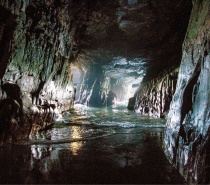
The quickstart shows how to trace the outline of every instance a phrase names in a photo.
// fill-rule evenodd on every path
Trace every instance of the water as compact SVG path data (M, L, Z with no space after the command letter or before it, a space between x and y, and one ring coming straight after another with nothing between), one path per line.
M184 184L184 180L167 160L162 149L162 143L165 120L161 119L153 119L146 117L140 117L134 113L125 109L125 107L107 108L90 108L77 104L75 109L65 113L64 118L56 123L50 130L39 133L36 138L31 140L30 144L23 146L14 146L0 147L0 183L8 183L12 184L16 183L41 184L66 184L88 184L146 184Z

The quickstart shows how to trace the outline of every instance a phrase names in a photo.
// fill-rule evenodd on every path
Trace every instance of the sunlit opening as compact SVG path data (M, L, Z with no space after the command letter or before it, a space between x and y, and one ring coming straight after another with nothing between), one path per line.
M77 100L79 96L79 90L81 83L81 75L77 68L73 67L70 69L72 70L73 78L73 82L74 86L76 89L75 101L76 100Z
M78 86L76 85L80 84L80 75L81 77L79 70L78 72L77 68L71 68L73 75L73 80L74 86Z
M141 58L128 59L120 56L118 57L113 58L112 62L104 68L106 76L107 76L114 80L111 80L111 85L112 83L111 89L116 95L115 105L118 104L127 104L130 98L133 97L140 85L146 73L146 68L145 64L147 59Z
M127 95L128 99L134 96L135 93L139 86L141 81L138 83L133 83L129 84L128 89L128 94Z

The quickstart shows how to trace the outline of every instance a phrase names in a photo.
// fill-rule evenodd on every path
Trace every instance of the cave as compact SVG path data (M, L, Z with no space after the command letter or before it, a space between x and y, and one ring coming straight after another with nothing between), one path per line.
M209 0L64 0L38 0L22 1L0 0L0 167L0 183L5 184L210 184L210 178L210 34L210 4Z

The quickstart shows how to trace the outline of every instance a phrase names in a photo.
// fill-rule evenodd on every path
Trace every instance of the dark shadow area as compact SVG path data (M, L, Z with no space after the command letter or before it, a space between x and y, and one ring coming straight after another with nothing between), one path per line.
M4 7L0 6L0 49L0 79L2 79L6 69L10 55L10 47L11 41L13 37L13 34L15 30L16 24L15 20L15 16L13 15L7 10Z

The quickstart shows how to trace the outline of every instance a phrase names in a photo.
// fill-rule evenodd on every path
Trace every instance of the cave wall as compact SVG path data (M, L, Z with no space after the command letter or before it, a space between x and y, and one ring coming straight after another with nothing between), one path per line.
M176 90L171 103L167 121L164 142L165 152L170 161L176 166L184 177L190 182L198 184L210 184L210 45L209 47L210 39L210 4L209 0L193 0L193 8L187 32L183 46L183 53Z
M128 108L132 110L134 106L134 111L144 116L150 116L160 118L164 118L167 114L169 110L169 106L172 99L172 97L175 91L177 78L178 74L178 68L172 70L166 71L154 79L149 82L141 84L138 91L137 92L134 97L129 100Z
M70 14L69 10L71 5L71 1L51 0L37 1L29 0L25 1L19 0L18 1L0 0L0 44L1 48L0 53L0 115L1 135L0 142L14 142L26 139L31 135L35 135L38 131L51 125L54 119L58 118L61 112L68 109L73 106L74 100L74 89L72 81L72 75L69 66L69 61L72 56L72 50L74 41L73 36L75 33L75 26L70 18Z

